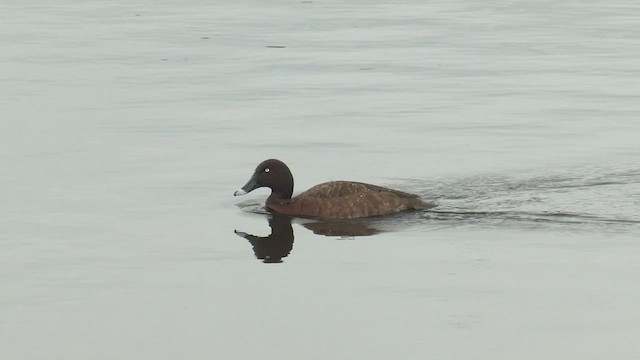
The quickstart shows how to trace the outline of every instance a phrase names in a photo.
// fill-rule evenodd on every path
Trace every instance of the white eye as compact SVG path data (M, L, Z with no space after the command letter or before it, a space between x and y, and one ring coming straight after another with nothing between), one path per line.
M269 168L265 168L264 171L266 173L267 173L271 170Z

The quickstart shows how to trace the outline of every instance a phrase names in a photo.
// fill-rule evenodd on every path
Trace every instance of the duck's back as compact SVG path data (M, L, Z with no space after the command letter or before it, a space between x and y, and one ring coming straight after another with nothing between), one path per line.
M317 185L294 197L291 202L282 208L273 210L286 213L296 216L303 216L329 218L355 218L385 215L411 209L428 209L435 206L425 202L416 195L396 190L365 183L345 181L334 181Z
M302 198L302 197L321 198L337 198L356 194L375 193L388 192L400 197L413 198L417 198L416 195L392 189L370 184L350 181L331 181L314 186L306 191L296 196Z

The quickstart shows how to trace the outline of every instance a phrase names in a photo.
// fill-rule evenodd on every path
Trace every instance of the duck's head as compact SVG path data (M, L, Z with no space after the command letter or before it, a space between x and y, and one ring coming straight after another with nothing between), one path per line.
M254 173L247 183L240 189L234 192L234 196L239 196L244 195L260 187L267 187L272 190L272 194L282 199L290 199L293 192L293 177L288 167L282 161L275 159L270 159L264 161L257 166Z

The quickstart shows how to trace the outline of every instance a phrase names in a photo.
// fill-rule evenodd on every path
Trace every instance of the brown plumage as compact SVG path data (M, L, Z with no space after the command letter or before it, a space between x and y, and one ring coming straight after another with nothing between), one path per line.
M273 191L266 202L266 207L271 211L288 215L302 217L337 218L346 219L386 215L412 209L429 209L436 205L422 201L417 195L365 183L345 181L335 181L319 184L292 198L293 188L293 177L287 166L279 160L271 159L259 164L252 177L243 188L233 195L243 195L259 187L270 187Z

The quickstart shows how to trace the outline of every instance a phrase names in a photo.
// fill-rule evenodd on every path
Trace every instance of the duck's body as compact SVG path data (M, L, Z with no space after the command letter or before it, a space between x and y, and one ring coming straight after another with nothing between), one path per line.
M271 211L292 216L343 219L357 218L386 215L412 209L429 209L436 205L424 202L416 195L392 189L359 182L343 181L335 181L319 184L292 198L293 188L293 178L287 166L279 160L272 159L265 161L258 166L253 176L245 186L233 195L242 195L260 187L269 187L273 190L266 202L267 209Z
M317 185L302 193L290 199L281 199L271 195L266 202L266 208L279 213L295 216L329 218L345 218L343 219L377 216L389 214L412 209L427 209L434 206L421 201L416 195L374 185L357 182L343 181L334 181Z

